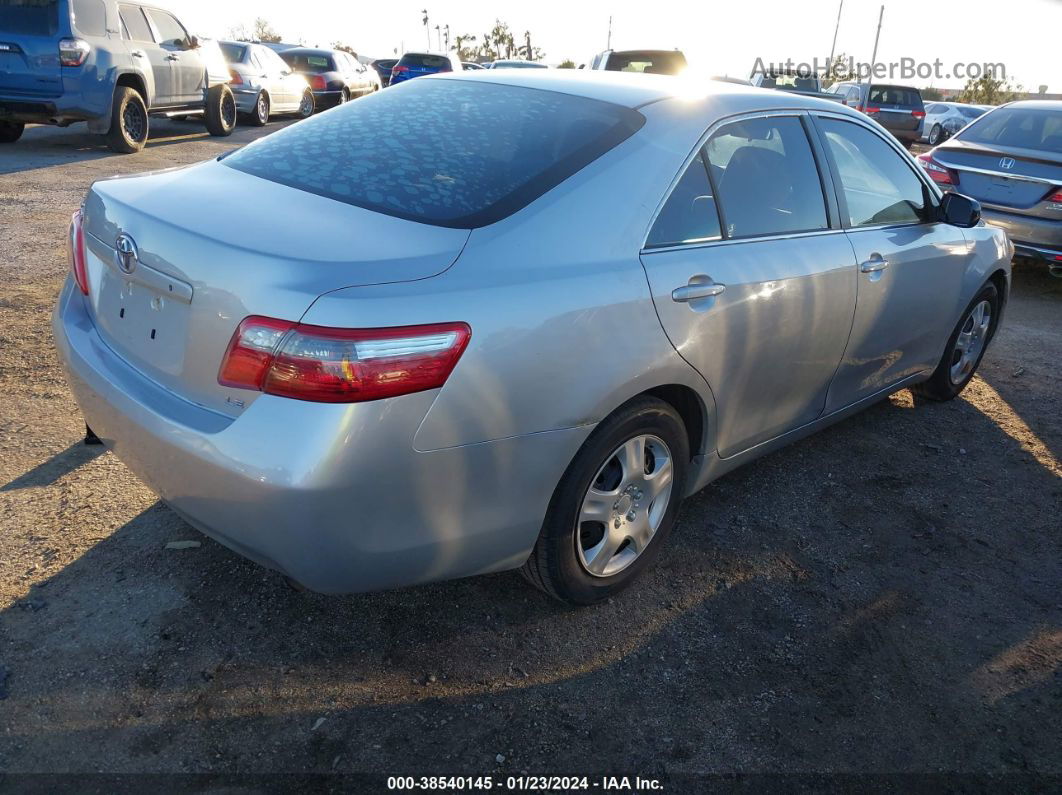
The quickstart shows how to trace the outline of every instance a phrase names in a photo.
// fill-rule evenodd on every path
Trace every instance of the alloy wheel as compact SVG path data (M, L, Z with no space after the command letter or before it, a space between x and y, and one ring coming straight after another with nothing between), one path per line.
M608 457L595 476L583 500L577 520L575 539L577 556L583 568L593 577L610 577L629 567L647 548L660 526L672 498L674 469L671 451L663 440L654 435L639 435L625 442Z
M133 102L128 102L122 110L122 128L126 135L131 141L136 142L142 141L145 135L146 123L146 119L142 109L139 105Z
M259 120L264 124L268 121L269 112L268 99L264 93L259 93L256 109Z
M950 370L950 378L953 384L959 384L969 377L977 363L985 345L992 320L992 305L987 299L975 305L965 320L956 340Z

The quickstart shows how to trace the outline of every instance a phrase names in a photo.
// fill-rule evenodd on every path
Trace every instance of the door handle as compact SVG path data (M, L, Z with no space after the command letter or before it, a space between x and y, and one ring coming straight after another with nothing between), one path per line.
M131 55L134 57L141 58L143 57L143 53L139 51L131 51Z
M888 267L889 263L884 258L877 254L872 254L871 257L860 265L860 271L863 273L870 273L882 271Z
M166 60L172 61L176 61L179 60L178 56L172 54L167 56Z
M692 283L677 288L672 291L672 297L673 301L682 303L704 298L717 296L723 293L727 285L708 282L710 283Z

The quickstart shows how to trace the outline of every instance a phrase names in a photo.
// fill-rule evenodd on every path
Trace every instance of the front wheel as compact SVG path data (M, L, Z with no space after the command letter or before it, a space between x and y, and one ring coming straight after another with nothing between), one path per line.
M18 140L23 133L25 125L23 123L7 121L0 121L0 143L12 143Z
M551 500L540 536L521 573L534 585L555 598L572 604L587 605L602 601L621 590L650 565L672 529L685 486L689 459L689 445L684 424L674 408L657 398L644 397L636 399L614 413L595 429L568 467Z
M311 90L307 89L304 93L297 112L298 117L302 119L308 118L314 113L315 107L315 101L314 96Z
M934 124L930 132L928 139L928 143L932 146L936 146L941 141L942 127L938 124Z
M207 93L205 119L206 129L210 135L220 137L231 135L236 126L237 114L237 105L231 89L226 84L219 84L210 88Z
M939 401L951 400L960 394L975 374L987 347L997 328L1000 306L1000 294L995 284L989 282L981 290L967 308L951 336L944 354L929 380L911 387L911 391L916 395Z

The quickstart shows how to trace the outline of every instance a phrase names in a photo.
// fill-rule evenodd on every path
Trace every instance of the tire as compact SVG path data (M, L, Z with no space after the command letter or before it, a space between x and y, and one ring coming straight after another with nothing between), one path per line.
M269 121L270 109L270 100L268 95L265 91L261 91L257 97L254 110L247 116L248 123L256 127L261 127L266 125Z
M235 99L230 88L224 84L219 84L208 89L205 116L205 125L208 132L211 136L220 137L230 136L235 128L237 115Z
M344 104L350 101L350 93L348 89L344 87L341 92L339 104Z
M911 392L917 396L936 401L948 401L958 396L973 377L996 330L1000 314L1000 294L994 283L988 282L979 292L964 311L959 322L950 336L944 353L937 367L927 381L911 386Z
M17 141L23 133L25 125L23 123L7 121L0 121L0 143L13 143Z
M144 147L148 138L150 125L149 118L144 100L140 93L128 86L120 86L116 88L112 108L110 128L104 137L110 150L120 153L129 154L141 151Z
M575 605L589 605L607 599L629 585L656 557L672 529L685 488L689 459L689 442L683 422L672 406L656 398L639 397L622 407L599 424L570 463L552 497L539 538L521 573L535 586L556 599ZM587 520L583 507L596 507L604 521ZM670 468L670 482L652 480L652 475L662 476ZM637 462L650 471L636 472ZM625 464L632 461L635 471Z
M301 119L309 118L315 111L315 99L311 89L307 89L304 93L296 115Z
M930 146L936 146L941 140L942 127L938 124L934 124L928 137L928 142Z

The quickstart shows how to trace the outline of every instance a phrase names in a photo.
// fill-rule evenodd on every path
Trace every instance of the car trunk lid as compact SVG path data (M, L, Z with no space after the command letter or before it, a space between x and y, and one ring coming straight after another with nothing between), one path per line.
M1017 211L1032 211L1051 193L1062 185L1062 156L1038 150L965 143L957 139L933 151L933 158L943 166L952 170L958 177L957 190L985 204L1010 208Z
M317 296L341 288L430 278L450 267L466 243L469 231L432 226L387 216L254 177L212 161L196 166L95 183L85 204L85 221L91 313L101 337L121 358L148 377L191 402L235 417L258 393L218 385L218 369L231 336L242 319L253 314L298 321ZM348 326L358 327L358 319L352 316Z
M0 0L0 95L33 98L52 98L62 94L62 75L59 57L58 42L70 25L61 23L60 2L56 0L27 4L5 0Z

